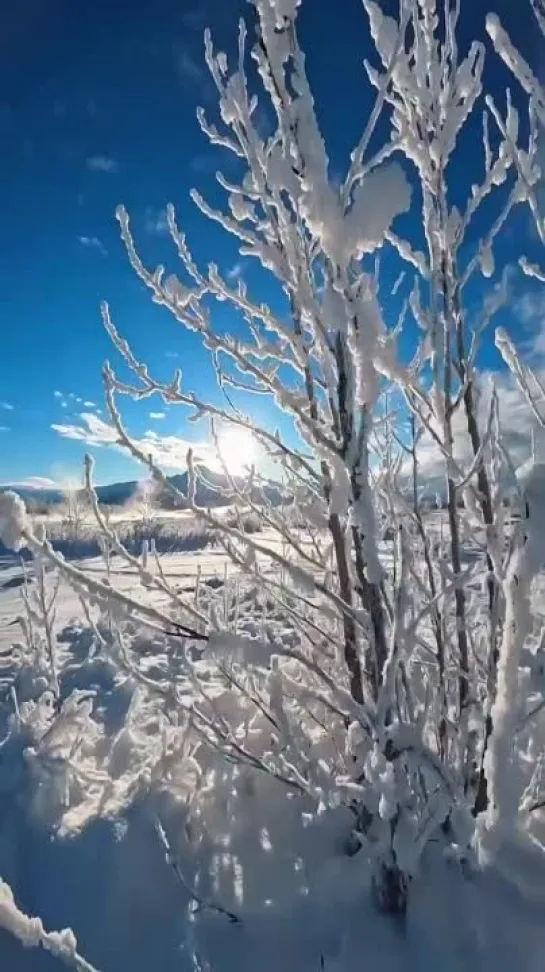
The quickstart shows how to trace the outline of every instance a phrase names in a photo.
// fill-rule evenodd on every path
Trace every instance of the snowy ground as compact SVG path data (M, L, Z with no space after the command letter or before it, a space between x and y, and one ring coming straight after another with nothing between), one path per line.
M13 774L19 770L0 750L0 873L12 886L24 910L41 916L46 927L57 928L69 925L76 929L81 949L103 970L129 968L134 972L143 972L153 966L167 971L189 968L188 959L183 957L184 921L187 899L166 863L148 818L135 806L124 825L96 821L74 840L52 841L47 825L28 811L25 795ZM1 660L22 636L17 619L22 611L21 589L25 571L32 584L34 567L9 554L0 558L0 687L3 675ZM163 559L164 572L173 583L184 590L193 589L198 570L204 579L225 573L225 555L216 550L167 555ZM33 950L25 951L15 940L0 932L0 968L16 972L49 972L59 968L59 960ZM75 649L69 626L83 614L77 596L62 580L58 595L55 629L63 653ZM143 597L133 571L114 559L112 570L116 585L123 591ZM103 579L106 571L101 557L73 562Z
M223 550L212 543L209 537L195 528L193 516L184 512L158 515L166 550L160 550L162 568L165 576L178 591L190 592L194 590L197 574L204 580L213 578L224 579L226 572L231 574L235 569ZM21 592L25 571L31 580L33 576L32 562L23 564L22 558L6 552L0 554L0 650L9 647L14 639L21 638L15 621L21 612ZM56 549L60 548L70 562L102 580L107 576L103 556L81 556L82 548L86 552L97 536L97 527L87 523L76 539L68 538L60 516L48 515L44 520L47 524L48 534ZM160 595L144 592L134 571L118 557L113 556L111 569L112 581L119 590L132 595L143 596L159 607L164 601ZM82 618L81 606L71 587L62 580L57 601L57 629L61 630L72 620ZM259 535L259 543L281 552L282 545L271 531L262 531ZM124 514L113 523L126 543L128 528L138 520L128 520ZM135 552L140 553L142 541L140 536ZM150 555L150 570L154 573L154 563ZM41 522L43 518L36 518L36 522ZM152 534L157 537L157 529Z
M0 559L0 649L8 647L14 639L20 639L20 633L15 621L21 612L21 589L24 579L24 571L32 581L33 573L32 563L23 565L19 558L5 557ZM162 564L166 577L179 589L190 591L194 589L196 574L199 570L203 578L223 576L227 567L225 554L218 550L201 551L163 555ZM81 606L71 587L62 580L57 603L57 631L63 630L72 620L81 618ZM126 593L142 598L142 589L134 572L126 564L114 558L111 573L116 587ZM72 559L75 566L84 566L86 570L104 581L106 573L102 558ZM155 594L154 603L161 604L161 599Z
M475 875L468 881L456 865L430 859L428 880L415 887L406 923L401 927L380 916L363 900L355 908L351 888L361 880L359 858L331 858L332 836L324 831L306 862L314 889L311 902L288 900L283 909L271 904L270 915L254 906L268 887L279 883L283 864L283 840L271 801L270 820L259 821L272 841L272 852L260 836L255 845L239 852L242 863L245 854L260 855L259 883L244 886L242 925L231 925L223 916L204 914L194 931L187 924L188 893L166 862L147 807L137 801L120 821L95 820L73 839L53 839L47 821L28 806L21 760L5 755L0 747L0 875L12 885L20 905L31 914L39 914L48 928L72 927L77 934L80 950L101 972L146 972L150 969L181 972L192 968L190 945L204 941L212 972L225 969L234 972L320 972L430 972L510 972L518 966L526 972L542 972L545 910L541 871L534 873L532 860L523 860L515 848L500 874ZM191 592L197 579L223 578L227 569L225 552L214 548L162 555L163 572L180 591ZM17 619L20 613L23 567L18 557L4 556L0 561L0 687L2 683L1 659L21 636ZM0 933L0 968L14 972L56 972L60 961L35 950L25 951L17 942ZM81 622L81 606L71 589L61 581L55 625L61 651L66 655L79 650L77 621ZM141 599L144 595L133 570L114 558L111 575L117 587ZM101 557L84 560L85 569L104 579L105 569ZM106 675L93 670L106 699L112 690ZM274 543L266 532L258 537L264 544ZM523 873L526 892L521 895L519 877ZM25 565L32 583L32 564ZM342 887L347 901L338 895Z

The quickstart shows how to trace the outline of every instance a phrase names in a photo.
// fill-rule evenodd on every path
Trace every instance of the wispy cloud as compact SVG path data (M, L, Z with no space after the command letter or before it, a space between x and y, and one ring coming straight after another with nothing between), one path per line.
M214 98L215 88L205 62L200 38L198 42L195 33L191 39L191 32L186 31L181 41L177 40L172 48L176 73L182 85L188 89L197 90L200 98L208 102Z
M536 319L542 319L545 315L545 292L537 290L528 290L515 302L515 311L523 323L531 323L536 321Z
M176 436L163 436L149 429L140 439L134 438L135 442L146 455L151 455L154 461L168 472L183 471L187 466L187 453L189 448L193 448L195 458L204 461L211 458L212 452L210 444L193 442ZM126 452L118 442L118 434L114 427L93 413L84 412L79 416L80 424L52 424L51 428L63 438L81 442L92 447L112 446Z
M205 15L201 7L196 7L185 11L182 15L181 20L184 27L185 28L190 31L201 31L205 25Z
M175 51L175 58L176 68L178 75L183 82L189 82L201 84L206 80L206 74L201 62L191 53L187 46L183 45L178 47Z
M545 358L545 321L543 325L525 342L527 355L532 358Z
M146 209L145 218L145 227L147 232L153 235L165 235L169 233L168 221L167 220L166 209L155 210L150 207Z
M526 333L518 339L518 345L523 351L526 357L533 359L545 357L545 288L541 287L537 288L527 287L522 295L515 300L512 306L513 312L523 325Z
M232 281L238 280L242 276L244 268L242 262L239 261L234 264L228 272L227 275L228 279Z
M66 392L56 389L53 393L54 397L58 400L62 407L67 407L70 405L80 405L87 409L93 408L97 410L97 406L95 402L90 400L85 400L74 392Z
M81 235L77 238L79 243L86 248L93 249L100 253L101 255L105 256L107 255L107 251L100 239L96 236Z
M149 418L155 420L161 420L165 418L167 413L163 412L150 412L149 414Z
M217 158L212 149L207 152L200 152L191 157L189 164L191 169L198 174L212 174L217 168Z
M113 174L119 171L119 163L114 157L98 154L90 156L86 160L86 165L89 170L95 172L99 172Z
M6 410L8 411L12 411L14 410L14 406L10 403L5 401L0 401L0 409Z
M56 389L53 393L54 398L56 399L60 407L66 409L68 406L67 397L68 397L65 393L60 390Z
M4 425L0 425L0 432L6 432L10 431L10 429L9 427Z
M166 351L164 356L170 359L175 359L179 358L179 352L175 351Z

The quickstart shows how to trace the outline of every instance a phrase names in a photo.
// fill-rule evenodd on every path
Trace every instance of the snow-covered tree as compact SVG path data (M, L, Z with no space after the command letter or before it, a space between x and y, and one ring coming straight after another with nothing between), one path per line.
M297 34L297 0L255 0L253 40L242 22L235 65L206 38L206 60L219 97L219 122L198 111L200 126L212 144L235 157L239 178L217 175L226 196L225 209L215 209L197 191L191 195L202 213L238 240L242 257L258 261L279 291L272 307L212 264L199 268L172 205L167 223L182 266L177 276L143 264L124 207L116 211L129 261L155 301L203 340L225 395L226 407L199 397L180 371L167 383L154 376L116 329L109 306L102 305L103 324L133 378L123 381L109 363L104 366L105 399L118 442L146 467L157 486L213 531L232 567L218 591L198 583L194 597L173 588L153 547L142 560L129 553L100 510L87 463L86 492L111 554L121 558L138 577L144 592L137 598L60 559L45 537L34 536L19 498L0 494L0 532L12 547L26 544L57 568L85 599L100 653L129 678L135 691L126 727L108 740L89 699L61 700L54 718L79 721L79 764L67 742L63 752L72 788L64 828L102 812L115 813L140 791L183 803L196 840L234 848L244 827L257 827L281 792L287 817L314 823L342 809L342 856L360 855L383 910L403 913L409 886L431 841L467 862L496 855L515 830L527 827L541 777L526 777L520 752L532 749L534 725L542 710L538 671L542 647L529 599L543 525L532 505L536 469L520 483L521 522L508 522L502 498L512 463L503 444L497 392L484 385L475 363L487 326L506 298L508 277L494 262L494 246L515 206L534 205L539 173L535 124L524 147L514 103L501 107L483 95L484 42L458 50L459 3L401 0L398 18L385 15L373 0L364 0L379 66L365 63L375 102L340 186L332 177ZM188 492L180 491L124 426L118 399L154 396L209 425L235 519L197 504L197 486L207 469L188 452ZM231 474L221 451L221 434L227 428L252 434L264 459L243 478ZM459 141L482 130L483 175L460 202ZM238 392L261 394L292 423L288 434L273 431L238 406ZM531 119L540 118L541 94L492 18L488 30L531 97ZM438 519L425 514L423 457L433 452L447 515ZM402 309L395 328L385 322L384 262L397 262ZM258 96L250 89L248 56L254 60L273 130L263 135ZM215 302L226 304L240 317L234 336L215 327ZM161 649L162 663L148 672L139 625ZM218 874L215 894L193 889L194 901L226 912ZM257 513L263 530L250 536L242 522L247 511ZM36 734L35 759L48 755L49 733ZM487 230L475 242L474 224L493 212ZM121 745L127 749L125 773L113 773ZM417 331L410 355L398 340ZM171 839L159 824L161 840L172 857ZM467 296L478 279L479 308ZM83 764L89 788L76 784ZM108 611L108 631L95 615ZM210 873L197 878L209 889ZM387 118L387 138L377 145Z

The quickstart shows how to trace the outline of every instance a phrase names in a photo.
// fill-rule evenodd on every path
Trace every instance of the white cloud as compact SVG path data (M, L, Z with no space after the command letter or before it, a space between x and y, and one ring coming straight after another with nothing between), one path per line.
M1 400L0 405L0 409L11 411L14 409L14 406L10 403Z
M62 398L64 397L63 392L59 391L60 390L55 390L53 393L55 398Z
M83 246L90 249L94 249L101 253L101 255L105 256L107 255L107 251L99 238L96 236L81 235L77 237L79 243Z
M117 443L118 437L116 430L93 413L84 412L79 416L82 421L83 425L67 424L52 424L51 428L64 438L85 442L86 444L100 446Z
M4 486L10 486L14 488L34 489L37 490L54 488L56 484L51 478L35 476L37 477L29 477L25 479L1 484Z
M176 436L162 436L149 429L141 439L134 438L135 442L146 455L151 455L154 461L167 472L179 472L185 470L187 463L187 453L189 448L193 448L195 458L205 461L213 456L210 444L193 442ZM93 413L82 412L80 416L81 424L52 424L51 428L64 438L82 442L91 447L111 446L126 451L118 442L118 435L116 429Z
M536 427L536 421L530 408L511 375L507 372L497 373L486 372L480 376L480 394L478 405L478 418L481 429L486 425L491 392L493 384L497 387L502 441L515 467L525 461L530 455L532 430ZM429 433L425 433L419 443L418 450L421 483L434 488L443 488L445 479L444 460L433 438ZM453 417L454 445L454 458L463 470L467 470L472 462L473 455L468 435L464 409L459 407ZM545 379L545 372L540 372L540 378Z
M155 462L168 471L177 472L187 469L187 455L189 448L193 450L195 460L205 462L212 459L212 449L209 444L192 442L175 436L162 436L149 429L138 443L144 452L151 454Z
M0 432L6 432L10 431L10 429L9 427L4 425L0 425Z
M149 418L155 420L161 420L165 418L166 414L165 412L150 412L149 414Z
M112 157L98 154L88 157L86 160L86 166L90 171L107 173L112 174L119 171L119 163Z
M85 408L95 408L97 404L92 401L84 401L83 404Z

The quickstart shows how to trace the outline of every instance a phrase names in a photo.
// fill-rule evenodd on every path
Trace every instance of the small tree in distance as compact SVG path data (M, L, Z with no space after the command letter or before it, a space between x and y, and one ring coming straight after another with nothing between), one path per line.
M397 19L384 15L374 0L364 0L378 64L365 64L375 101L340 187L332 180L297 33L298 0L255 0L255 37L248 52L247 27L239 24L238 62L232 67L206 33L206 61L218 93L221 121L217 126L199 109L198 122L212 144L235 156L242 175L236 180L217 174L228 201L220 212L194 191L191 196L203 214L239 240L241 255L258 261L282 292L286 313L268 307L240 281L235 285L212 262L205 271L196 264L173 207L168 207L168 226L182 265L178 277L143 265L125 209L116 211L130 263L156 303L167 308L181 325L199 334L233 406L222 408L195 395L179 371L168 384L156 379L117 331L107 304L102 307L104 326L135 379L122 382L110 364L104 366L105 401L120 444L147 467L156 483L216 532L239 579L226 583L223 599L185 597L131 557L101 519L117 554L132 564L145 587L163 595L162 609L119 592L58 559L46 540L33 536L18 505L9 523L16 537L57 564L69 581L99 604L115 602L122 614L188 640L184 671L154 680L144 675L119 618L117 659L152 697L178 710L180 721L167 750L175 762L182 721L199 769L192 807L211 798L204 782L212 756L252 778L254 788L273 783L314 816L341 806L351 813L343 851L368 857L373 888L383 910L404 913L410 883L431 841L466 860L492 861L514 834L529 830L538 776L525 776L520 758L541 733L542 691L518 671L524 661L542 654L540 635L530 604L530 586L540 567L532 466L521 486L521 521L514 529L504 516L504 487L514 465L504 446L497 392L484 386L475 363L488 326L507 296L507 274L495 269L494 246L515 206L534 204L539 177L533 91L529 133L522 148L518 115L510 98L504 108L482 94L485 43L476 42L463 54L457 40L460 5L426 0L401 0ZM241 523L196 505L199 464L188 454L188 490L183 495L124 428L118 396L142 399L153 394L210 422L213 441L220 424L250 432L279 473L276 485L288 502L274 505L263 473L253 468L244 484L223 468L231 497L257 514L267 534L248 535ZM451 201L458 141L474 130L482 118L483 172L460 206ZM292 421L291 435L272 432L235 405L239 390L264 395ZM432 447L441 471L447 515L439 520L423 510L421 456ZM397 326L385 325L380 257L404 270ZM260 133L257 97L250 90L245 66L250 52L275 123L271 135ZM215 330L213 300L228 304L241 320L235 336ZM414 238L403 238L395 220L409 211L416 218ZM410 354L399 352L399 337L418 332ZM378 121L387 113L389 135L377 149ZM88 465L86 491L100 521ZM478 315L470 304L468 292L478 282ZM476 241L474 228L492 213L483 235Z
M66 534L69 539L74 541L81 540L85 524L88 522L91 515L91 511L86 491L83 485L70 484L65 490L64 494L65 498L61 508L61 516Z

